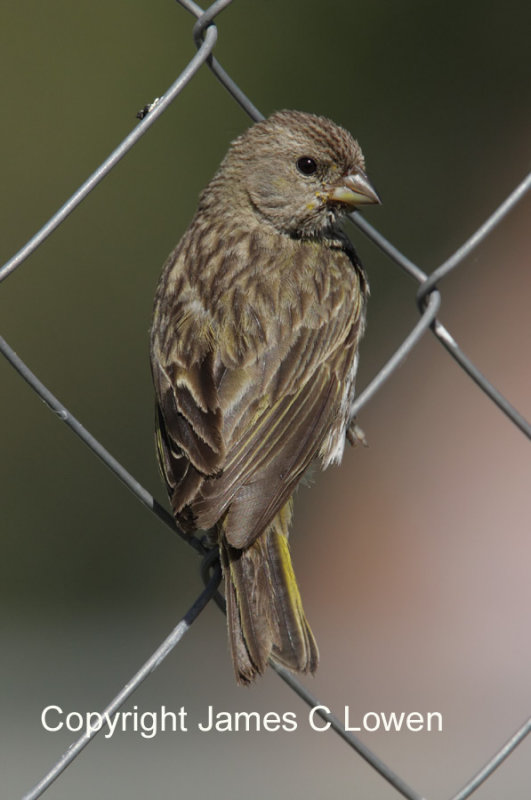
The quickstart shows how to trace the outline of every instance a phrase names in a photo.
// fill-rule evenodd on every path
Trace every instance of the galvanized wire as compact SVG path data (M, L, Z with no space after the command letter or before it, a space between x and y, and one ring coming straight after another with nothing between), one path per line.
M398 266L419 284L416 299L421 317L394 354L360 393L354 408L355 413L369 401L429 330L476 383L522 432L531 438L531 425L490 382L470 360L438 318L442 302L440 282L467 257L505 218L531 187L531 173L515 189L509 196L462 246L429 275L404 255L357 212L351 215L354 223ZM177 1L197 19L192 32L198 50L165 94L146 107L137 126L38 232L0 269L1 282L24 262L88 195L136 143L193 78L201 66L206 63L221 83L253 120L263 119L260 112L226 72L212 54L217 40L216 18L233 0L218 0L205 11L190 0ZM111 701L102 713L113 714L156 668L182 638L209 600L213 598L223 607L223 601L218 592L220 573L216 550L208 551L198 539L185 537L166 510L68 410L22 360L5 340L0 337L0 351L17 372L46 404L161 521L179 534L204 557L202 571L206 587L180 622L143 666ZM343 739L403 796L412 800L422 800L422 796L408 785L359 739L348 732L334 715L323 710L321 715ZM485 765L451 800L466 800L498 768L531 731L531 717L494 755ZM93 728L78 739L34 788L25 795L25 800L33 800L41 796L97 733ZM309 693L290 672L272 663L273 668L301 699L312 707L325 705Z

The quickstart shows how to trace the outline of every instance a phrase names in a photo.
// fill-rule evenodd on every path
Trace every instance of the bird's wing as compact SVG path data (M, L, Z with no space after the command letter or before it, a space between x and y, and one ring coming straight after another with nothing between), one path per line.
M363 317L363 297L349 262L352 284L344 302L335 304L317 323L315 314L310 325L303 314L293 326L279 325L276 336L256 335L243 360L235 361L230 335L217 335L215 344L198 363L184 367L169 359L170 366L164 367L162 359L155 359L153 368L158 400L158 433L159 459L177 516L189 515L195 527L209 529L222 519L227 543L237 548L248 547L270 522L287 500L332 428L345 425L345 394L352 371Z
M340 425L340 413L346 376L354 357L355 342L351 332L346 336L332 325L323 330L302 329L278 366L264 394L257 394L256 387L260 385L259 377L251 374L240 404L241 414L227 448L223 469L219 477L204 484L192 510L204 527L208 527L228 509L223 525L228 543L237 548L249 546L287 501L312 460L317 454L331 426Z

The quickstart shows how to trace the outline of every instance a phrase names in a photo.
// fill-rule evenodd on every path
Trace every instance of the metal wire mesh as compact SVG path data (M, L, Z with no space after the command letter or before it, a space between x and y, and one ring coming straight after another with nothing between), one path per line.
M525 435L531 438L531 425L489 381L470 360L438 317L441 306L441 283L507 216L531 188L530 173L465 243L429 275L417 266L376 230L357 212L352 215L353 222L399 267L417 282L418 321L391 358L358 396L355 406L356 413L369 401L429 330L432 334L476 384ZM0 269L0 282L6 278L26 260L87 196L138 141L191 81L203 65L207 64L221 83L254 121L264 118L212 55L218 35L214 20L233 0L218 0L205 11L189 0L178 0L197 20L192 31L198 51L165 94L148 107L135 128L34 237ZM0 351L18 373L58 416L155 515L175 532L176 526L170 515L140 483L102 445L27 366L4 339L0 337ZM216 594L220 578L219 565L198 540L182 536L203 558L203 575L206 587L169 636L102 712L112 716L179 642L205 606ZM335 716L323 710L319 713L345 741L403 796L412 800L420 800L421 795L412 788L357 737L352 735ZM531 731L531 717L451 799L462 800L472 795L502 763ZM26 800L40 797L97 733L96 728L79 738L53 766L38 784L25 795ZM302 700L312 707L322 706L287 670L274 665L274 669Z

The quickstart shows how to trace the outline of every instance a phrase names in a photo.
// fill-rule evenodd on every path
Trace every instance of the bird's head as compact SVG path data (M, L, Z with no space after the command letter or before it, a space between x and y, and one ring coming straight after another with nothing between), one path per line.
M260 221L270 224L279 232L301 237L318 236L331 227L341 214L363 204L379 203L380 199L364 172L364 159L359 145L347 131L325 118L297 111L281 111L254 125L234 142L223 163L221 172L239 198L239 203L248 204Z

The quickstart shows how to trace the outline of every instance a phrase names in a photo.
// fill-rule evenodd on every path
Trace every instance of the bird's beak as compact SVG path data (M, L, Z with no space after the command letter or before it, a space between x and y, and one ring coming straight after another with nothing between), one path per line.
M364 204L380 204L381 200L365 174L361 169L357 168L356 170L340 179L336 184L331 186L327 193L327 202L338 203L353 207Z

